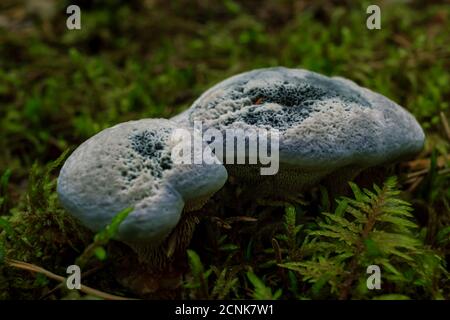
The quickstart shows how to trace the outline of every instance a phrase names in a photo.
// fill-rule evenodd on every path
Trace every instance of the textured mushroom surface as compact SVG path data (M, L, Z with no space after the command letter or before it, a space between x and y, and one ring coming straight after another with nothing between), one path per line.
M195 121L202 121L203 129L214 128L221 130L237 128L246 129L256 128L277 129L280 133L280 162L300 167L305 171L316 170L326 171L355 164L361 167L367 167L393 161L416 153L422 149L424 142L424 134L420 126L410 113L386 97L359 86L352 81L337 77L331 78L306 70L277 67L251 71L234 76L214 86L199 97L188 110L171 119L177 122L192 126Z
M184 207L189 204L195 207L195 202L207 198L222 187L227 178L226 169L218 162L211 164L177 164L172 161L171 152L175 144L181 142L172 140L172 134L180 125L169 120L161 119L146 119L122 123L102 131L79 146L66 161L59 175L57 191L63 206L88 227L96 232L110 223L115 214L128 207L133 207L134 211L126 218L119 228L118 239L130 242L148 242L156 246L167 237L179 221Z

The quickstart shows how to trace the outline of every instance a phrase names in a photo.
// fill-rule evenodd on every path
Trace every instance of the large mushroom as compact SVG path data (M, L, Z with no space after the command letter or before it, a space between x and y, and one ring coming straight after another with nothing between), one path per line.
M208 90L198 98L188 110L171 119L187 126L193 126L197 121L202 123L203 132L213 127L225 135L227 130L276 129L279 133L279 172L273 176L261 175L260 165L238 165L226 163L226 154L223 162L230 176L234 176L243 181L260 184L258 193L252 185L253 193L283 194L301 191L325 178L331 176L335 179L350 180L363 170L370 167L391 163L415 154L422 149L424 142L424 133L414 117L402 107L387 98L368 89L359 86L353 82L339 77L328 77L306 70L277 67L251 71L234 76L219 83Z
M188 213L199 208L217 191L222 187L227 178L227 171L217 160L212 163L188 164L175 163L172 152L176 146L185 143L191 148L188 139L175 139L176 133L180 126L172 121L161 119L145 119L123 123L102 131L79 146L66 161L59 175L57 190L63 206L86 226L94 231L99 231L111 222L115 214L128 207L133 207L134 211L123 221L118 230L117 239L129 245L136 251L140 260L151 266L162 267L174 250L184 250L191 238L196 217ZM193 135L200 133L189 130Z

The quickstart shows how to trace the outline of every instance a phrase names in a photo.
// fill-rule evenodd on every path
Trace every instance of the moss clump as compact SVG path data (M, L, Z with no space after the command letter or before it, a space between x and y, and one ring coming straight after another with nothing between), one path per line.
M56 191L56 181L51 174L61 163L65 158L68 152L64 152L57 160L42 167L35 164L31 168L26 195L20 200L19 205L11 210L11 215L2 218L3 230L0 234L0 245L2 246L3 254L9 258L31 263L35 263L45 268L49 268L58 274L65 274L67 266L71 264L87 244L90 239L90 232L81 226L59 206ZM16 270L6 269L4 265L0 271L3 276L0 281L4 298L37 298L36 294L41 293L48 284L44 277L39 277Z

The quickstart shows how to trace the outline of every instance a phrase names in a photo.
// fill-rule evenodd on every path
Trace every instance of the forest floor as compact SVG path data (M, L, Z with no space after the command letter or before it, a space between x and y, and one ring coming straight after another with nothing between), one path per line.
M374 241L377 230L385 230L383 224L373 230L375 237L349 245L350 258L337 257L325 246L331 244L324 231L332 218L319 214L336 208L323 185L304 195L302 201L277 208L261 205L236 209L233 205L220 209L220 216L211 215L201 221L191 244L182 286L173 295L184 298L279 298L283 299L348 298L441 299L450 297L450 286L447 267L450 262L450 131L448 126L450 110L450 6L443 1L384 1L381 6L382 30L367 30L366 25L368 2L338 1L226 1L212 3L205 1L78 1L82 11L82 30L67 30L65 9L70 1L5 1L0 4L0 187L0 299L83 298L84 293L65 290L51 275L24 271L12 266L12 259L43 268L62 276L92 241L93 235L74 222L58 203L54 184L61 164L54 161L102 129L127 120L155 117L170 117L184 110L206 89L231 75L256 68L275 66L302 68L331 76L340 75L382 94L408 109L426 131L426 148L414 159L397 165L376 180L380 187L386 182L375 200L401 198L411 204L398 210L413 214L407 218L414 226L395 234L400 246L383 250L381 242ZM86 263L92 273L86 280L88 285L103 292L130 297L137 296L111 279L115 242L111 241ZM362 288L366 274L364 266L371 258L379 260L386 272L381 293ZM310 235L315 232L319 248L310 245ZM348 278L349 271L362 273L360 279ZM399 178L396 185L387 177L393 174ZM342 215L351 222L356 223L350 216Z

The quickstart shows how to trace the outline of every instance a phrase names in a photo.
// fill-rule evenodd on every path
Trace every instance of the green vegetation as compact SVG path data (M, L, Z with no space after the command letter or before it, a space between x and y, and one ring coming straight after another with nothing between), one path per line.
M75 262L82 269L89 261L93 256L100 260L104 260L108 257L104 246L108 244L110 240L112 240L117 233L120 225L125 219L133 210L132 208L128 208L123 210L117 214L109 225L107 225L105 229L99 232L95 235L94 240L84 251L81 255Z
M355 183L350 183L355 197L341 197L334 213L325 213L308 223L298 224L297 220L304 220L292 206L287 207L281 232L272 239L272 248L264 248L262 256L254 256L253 250L250 256L243 260L239 256L238 250L230 254L225 265L215 266L205 272L197 253L189 252L191 271L194 280L185 287L191 291L191 296L199 298L211 298L208 294L208 279L213 269L216 276L211 286L214 290L226 283L236 283L228 297L235 298L251 297L257 299L295 298L300 299L356 299L373 298L377 299L418 298L433 299L444 299L449 293L450 280L441 251L430 247L425 242L426 231L415 224L411 204L399 198L396 178L392 177L387 179L382 188L374 185L372 190L361 190ZM368 277L366 270L369 265L378 265L383 270L382 283L383 292L367 289L366 282ZM241 270L226 280L221 273L227 270ZM251 288L249 294L241 293L238 283ZM254 267L258 269L258 273L264 274L264 281L257 277L253 271ZM272 288L276 288L276 292L272 294Z
M395 285L392 291L411 294L420 287L431 298L443 298L439 288L439 281L447 276L438 253L432 251L425 246L417 225L413 223L410 204L397 198L400 192L396 190L396 179L389 178L382 189L374 185L375 193L366 189L362 192L355 184L351 184L355 198L343 198L334 214L324 213L325 218L317 223L318 229L306 232L306 238L299 249L301 258L299 262L288 262L281 264L281 266L299 273L305 281L312 284L312 295L321 294L324 286L328 284L327 294L344 299L348 297L354 282L359 282L355 286L355 291L352 296L360 298L368 294L364 269L371 265L378 265L384 270L383 279ZM288 219L288 228L295 228L294 220ZM296 250L295 246L289 250Z
M69 151L97 132L119 122L148 117L170 117L186 108L207 88L233 74L255 68L281 65L303 68L329 75L342 76L389 97L412 112L427 133L426 149L413 161L397 165L389 174L376 175L377 188L361 179L350 185L354 196L336 197L322 185L303 195L302 201L281 207L258 205L251 208L236 208L230 200L225 207L205 217L198 227L186 259L190 268L175 295L185 298L238 298L309 299L323 298L384 299L450 299L450 285L447 269L450 262L450 130L444 128L450 113L450 7L442 1L385 2L382 7L382 30L369 30L365 27L366 9L370 2L338 1L242 1L228 0L220 2L188 1L82 1L82 31L67 31L65 8L71 1L41 1L50 4L34 10L29 0L16 1L6 0L0 4L0 169L0 299L62 298L70 296L65 290L51 290L59 284L46 277L11 268L5 262L5 257L35 264L64 276L67 267L91 247L85 257L95 256L100 259L85 259L86 266L96 270L86 281L92 288L119 295L134 296L112 279L111 257L116 247L108 235L89 245L94 236L69 217L59 204L55 190L56 176ZM382 290L366 290L366 265L377 264L382 267ZM116 227L128 212L124 212L113 223Z

